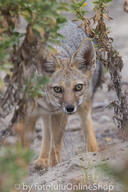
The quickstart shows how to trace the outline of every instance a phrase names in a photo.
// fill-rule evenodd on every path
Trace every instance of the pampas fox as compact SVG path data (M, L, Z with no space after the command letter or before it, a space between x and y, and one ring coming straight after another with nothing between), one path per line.
M30 114L26 115L28 116L22 126L26 127L25 130L29 126L34 126L36 121L38 117L42 117L44 122L43 136L42 143L41 151L39 157L35 162L35 166L38 167L44 168L48 166L52 167L61 162L61 153L63 140L64 130L66 126L68 116L78 112L81 120L81 126L85 135L87 150L93 152L98 150L98 146L95 135L92 123L91 112L91 99L94 91L98 82L100 74L100 67L98 63L96 66L96 55L94 46L92 42L86 36L84 31L71 22L68 22L59 32L66 38L63 40L61 40L61 45L55 46L58 52L58 56L53 56L46 64L46 72L51 74L51 80L44 89L45 96L38 100L37 105Z

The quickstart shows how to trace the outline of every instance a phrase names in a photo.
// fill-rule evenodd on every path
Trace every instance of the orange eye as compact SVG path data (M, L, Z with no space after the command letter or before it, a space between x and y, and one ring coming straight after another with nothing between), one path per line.
M57 86L53 87L53 88L56 93L62 93L63 91L63 89L61 87Z
M77 84L74 89L76 91L81 91L83 88L83 84Z

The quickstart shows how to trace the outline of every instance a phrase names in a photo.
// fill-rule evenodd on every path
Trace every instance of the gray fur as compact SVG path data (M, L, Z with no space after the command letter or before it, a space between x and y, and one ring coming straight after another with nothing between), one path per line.
M71 57L75 51L79 48L80 44L84 38L86 38L85 32L74 23L73 23L69 21L65 26L60 29L59 33L63 35L66 38L63 40L61 40L61 47L63 48L63 52L61 53L59 52L59 55L63 57L68 57L72 58ZM60 51L58 49L56 50ZM56 47L58 48L60 47Z
M57 32L64 36L64 39L59 39L60 41L60 45L52 45L57 51L59 59L60 58L71 58L75 51L79 48L80 44L85 37L86 39L86 35L85 32L74 23L70 21L68 21L65 25L61 27L61 29ZM46 63L46 71L49 72L53 72L54 70L54 68L53 61L51 60Z

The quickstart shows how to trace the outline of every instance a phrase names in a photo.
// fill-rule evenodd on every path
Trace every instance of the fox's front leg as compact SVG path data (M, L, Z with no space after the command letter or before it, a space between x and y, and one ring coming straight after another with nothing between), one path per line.
M86 146L86 148L88 152L93 152L98 151L99 147L98 149L98 145L97 143L95 134L92 122L91 114L91 110L89 109L91 109L90 104L85 103L81 108L80 107L79 113L81 120L82 127L84 132L86 143L87 148Z
M47 115L43 117L43 121L44 125L42 132L43 136L42 137L42 142L40 154L38 158L35 162L35 167L38 168L44 168L48 167L49 161L49 153L50 149L51 137L50 132L51 120L51 116L49 115Z
M52 167L61 162L61 156L63 140L64 132L67 122L67 117L66 115L62 113L63 114L56 114L51 116L51 124L52 122L51 130L51 134L52 140L50 150L50 166Z
M64 130L66 126L67 119L65 115L66 114L57 114L53 115L50 115L46 117L44 117L44 127L43 132L42 145L40 154L39 158L35 161L35 167L40 168L45 168L49 166L53 167L54 166L58 163L62 162L61 161L61 153L63 138Z

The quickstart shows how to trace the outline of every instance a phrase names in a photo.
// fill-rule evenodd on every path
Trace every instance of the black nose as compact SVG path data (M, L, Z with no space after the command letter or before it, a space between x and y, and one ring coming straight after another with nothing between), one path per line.
M67 105L66 107L66 111L70 113L74 111L74 106L70 104L71 105Z

